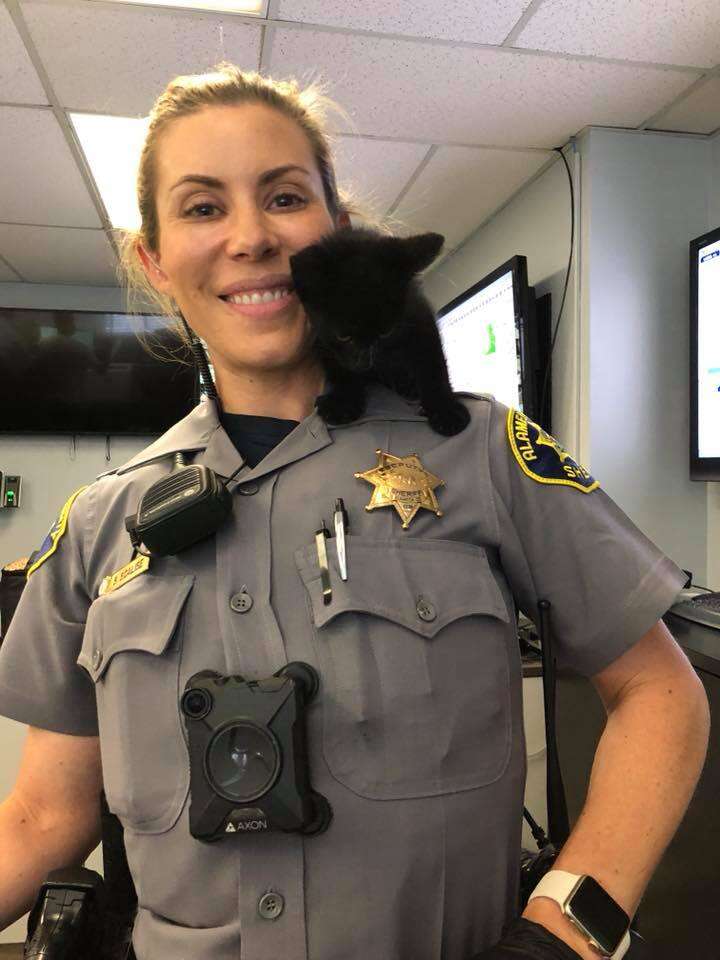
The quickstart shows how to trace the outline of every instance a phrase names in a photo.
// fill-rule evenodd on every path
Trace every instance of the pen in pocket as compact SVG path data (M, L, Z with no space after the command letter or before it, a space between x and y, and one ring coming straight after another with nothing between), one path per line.
M325 538L329 537L329 532L326 527L323 520L321 520L321 527L316 532L315 536L318 559L321 575L321 581L323 592L323 601L325 605L330 604L332 597L332 591L330 581Z

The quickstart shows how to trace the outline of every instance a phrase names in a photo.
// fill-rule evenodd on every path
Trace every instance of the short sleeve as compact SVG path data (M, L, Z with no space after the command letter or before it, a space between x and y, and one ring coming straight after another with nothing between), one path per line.
M488 456L499 526L501 564L520 609L538 625L538 601L544 599L550 602L550 621L557 663L588 677L596 674L634 645L670 608L687 579L683 571L643 534L597 483L555 440L526 418L494 400L490 416Z
M87 513L91 500L89 487L72 500L62 534L55 539L42 562L31 556L30 574L0 650L0 714L20 722L61 733L97 737L98 727L94 687L88 675L76 662L81 646L90 599L85 584L83 553L85 531L89 529Z

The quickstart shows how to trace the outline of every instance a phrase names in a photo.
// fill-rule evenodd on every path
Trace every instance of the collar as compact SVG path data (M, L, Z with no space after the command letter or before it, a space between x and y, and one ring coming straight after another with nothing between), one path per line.
M170 457L179 452L198 454L194 462L206 465L221 477L226 478L238 471L242 473L238 480L254 479L319 450L333 442L330 431L352 428L357 425L375 420L394 420L423 421L427 419L418 412L418 404L406 400L381 384L370 384L368 388L366 410L360 418L345 424L326 424L315 409L253 468L247 466L220 423L215 402L205 395L192 411L153 443L116 469L100 474L96 479L113 474L121 476L143 466Z

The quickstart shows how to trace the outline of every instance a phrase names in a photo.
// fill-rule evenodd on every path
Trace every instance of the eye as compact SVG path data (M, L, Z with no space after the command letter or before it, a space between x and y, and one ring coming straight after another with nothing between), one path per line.
M336 339L341 342L350 342L352 338L350 337L352 336L344 336L336 335Z
M286 198L290 197L300 201L301 204L306 204L307 201L304 198L297 194L286 192L282 192L284 193L279 194L274 197L274 200L277 200L281 198ZM280 208L284 208L288 206L295 206L298 204L283 204Z
M188 216L193 213L197 210L204 208L211 208L218 209L215 204L207 202L196 204L196 205L183 212L183 216Z

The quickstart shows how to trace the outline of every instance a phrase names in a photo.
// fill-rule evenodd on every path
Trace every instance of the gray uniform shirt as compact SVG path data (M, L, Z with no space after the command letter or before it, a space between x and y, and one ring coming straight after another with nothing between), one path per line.
M549 599L558 661L587 676L597 673L639 640L672 604L686 578L599 488L587 493L560 482L542 482L532 473L531 453L511 449L508 410L490 397L462 393L472 423L451 439L434 433L418 409L382 387L373 388L364 417L346 426L328 426L314 411L256 466L242 468L233 484L233 514L215 535L173 557L153 559L148 572L99 597L102 579L126 565L134 555L123 523L149 485L167 475L179 450L227 478L243 463L207 400L126 465L96 480L76 498L55 552L32 573L0 654L0 712L40 728L81 735L99 734L107 802L121 820L139 904L133 942L138 960L464 960L497 941L516 904L526 763L522 708L522 676L514 604L535 619L538 599ZM188 820L190 775L179 697L190 675L204 669L262 679L294 659L313 664L320 676L320 691L307 710L310 784L329 800L335 815L327 831L314 837L276 833L230 835L210 845L191 837ZM401 458L416 453L424 469L445 482L434 490L443 516L422 507L405 530L394 506L367 511L374 487L354 475L377 466L376 449ZM349 516L348 581L340 579L334 539L327 541L333 602L324 605L314 536L322 517L330 528L335 498L343 497ZM271 920L257 905L270 890L283 910Z

